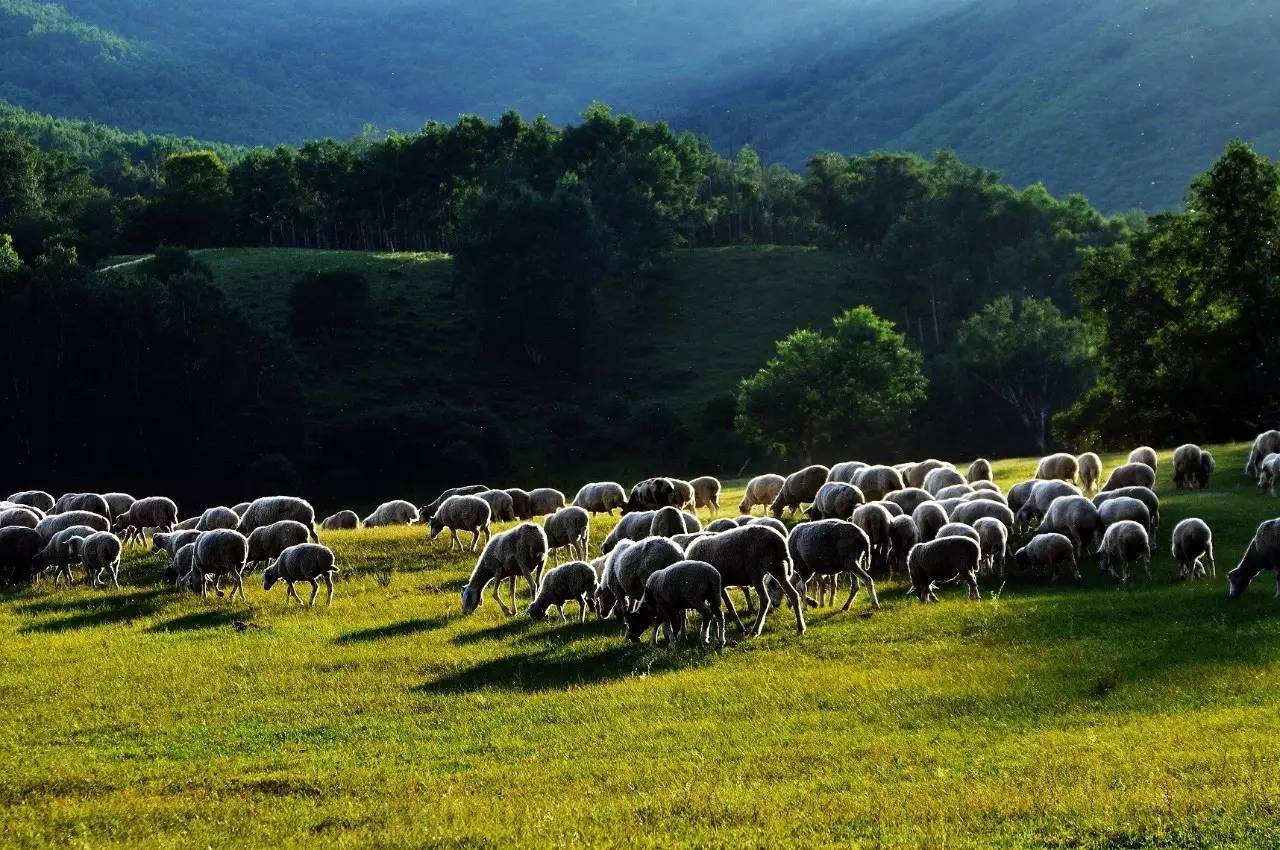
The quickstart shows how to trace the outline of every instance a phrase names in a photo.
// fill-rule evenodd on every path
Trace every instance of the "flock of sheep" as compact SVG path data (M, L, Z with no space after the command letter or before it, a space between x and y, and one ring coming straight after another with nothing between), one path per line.
M805 608L834 604L841 575L848 578L847 610L863 586L872 607L879 608L875 579L899 575L922 602L936 602L939 586L963 582L970 598L980 598L979 577L1017 573L1080 578L1080 561L1094 555L1101 572L1126 582L1132 566L1140 563L1149 579L1152 541L1160 521L1160 502L1155 492L1157 453L1143 446L1104 480L1099 456L1057 453L1042 459L1033 478L1001 492L986 460L976 460L964 471L935 459L892 466L851 462L809 466L787 476L763 474L748 481L736 518L717 518L703 526L697 511L720 512L721 483L715 478L650 478L627 490L615 482L587 483L571 501L552 488L499 490L480 485L452 488L421 508L401 499L383 504L362 520L353 511L339 511L318 523L325 531L424 523L432 540L448 529L451 549L485 544L460 597L464 614L480 606L486 587L506 615L518 614L516 580L523 579L532 597L527 612L536 619L573 601L583 622L589 613L623 619L628 640L663 631L671 643L683 637L688 610L701 615L701 641L725 645L725 608L745 633L759 635L771 608L786 602L802 635ZM91 585L118 584L121 552L130 543L168 554L167 582L205 596L227 579L243 599L245 576L261 565L264 590L281 581L301 605L295 583L309 582L314 605L322 582L332 603L336 563L333 551L319 542L314 508L302 498L277 496L210 510L180 522L176 503L162 496L137 499L122 493L53 495L25 490L0 503L0 583L71 582L77 565ZM1216 573L1211 530L1204 521L1192 517L1176 524L1170 542L1184 580ZM1280 519L1262 523L1238 567L1228 574L1230 597L1239 596L1259 571L1280 566ZM1210 453L1188 443L1173 452L1173 481L1177 489L1208 487L1216 465ZM1280 430L1257 437L1244 472L1273 492L1280 475ZM622 515L591 560L592 515ZM746 628L727 590L742 589L752 625ZM516 526L495 534L490 525L520 520ZM511 605L500 595L505 580Z

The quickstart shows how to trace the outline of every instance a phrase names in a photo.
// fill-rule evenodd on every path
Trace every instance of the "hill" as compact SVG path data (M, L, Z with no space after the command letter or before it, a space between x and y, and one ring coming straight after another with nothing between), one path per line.
M23 847L44 846L71 835L93 846L236 845L539 846L552 844L805 847L847 844L883 847L1271 848L1280 840L1272 789L1277 767L1271 721L1280 707L1274 602L1264 575L1241 600L1226 600L1221 577L1275 504L1238 475L1245 446L1213 446L1221 467L1210 491L1175 494L1168 489L1168 452L1162 458L1163 517L1152 573L1117 587L1087 562L1082 586L1033 578L981 579L984 601L968 604L956 588L943 588L937 606L905 599L900 581L879 582L881 609L873 614L861 593L850 611L812 610L804 637L795 636L789 610L772 611L762 638L743 640L731 619L725 651L623 645L616 621L503 618L490 598L469 618L459 614L458 593L474 561L416 527L322 534L337 553L340 572L333 607L301 608L249 581L247 601L180 595L159 585L161 558L130 550L119 590L38 587L0 595L0 686L10 715L0 734L8 843ZM1207 519L1218 543L1218 579L1180 584L1167 550L1170 528L1190 514ZM1005 487L1031 473L1034 460L998 461L995 477ZM596 547L612 521L600 516L592 529ZM577 479L539 480L571 488Z

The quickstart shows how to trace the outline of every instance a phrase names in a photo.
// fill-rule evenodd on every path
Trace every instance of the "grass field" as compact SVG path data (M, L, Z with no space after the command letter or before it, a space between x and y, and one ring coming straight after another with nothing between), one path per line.
M1020 580L971 604L952 588L932 607L905 600L901 584L882 584L883 609L871 616L861 597L849 613L810 612L808 634L796 637L786 612L774 612L762 638L743 642L733 626L724 652L622 645L615 623L508 620L488 601L469 619L460 615L458 593L473 563L417 528L326 534L343 568L332 608L300 609L252 584L247 603L184 596L158 586L158 559L130 557L121 591L30 589L0 598L0 695L8 717L0 727L0 778L6 846L581 846L1142 847L1275 847L1280 841L1280 750L1275 743L1280 697L1280 615L1266 574L1238 601L1226 600L1224 578L1258 523L1278 509L1239 475L1245 446L1215 447L1220 470L1210 491L1165 496L1154 578L1116 587L1088 565L1084 586ZM1218 578L1181 584L1167 551L1172 526L1189 514L1206 518L1217 537ZM1031 460L996 464L1003 486L1030 474ZM375 576L388 565L394 569L387 588ZM1168 452L1162 452L1161 485L1168 485Z

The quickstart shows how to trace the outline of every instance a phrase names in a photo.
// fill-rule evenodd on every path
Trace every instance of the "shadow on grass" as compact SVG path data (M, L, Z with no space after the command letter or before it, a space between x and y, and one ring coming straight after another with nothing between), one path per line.
M22 633L43 632L57 632L66 630L124 623L158 613L165 605L165 598L171 593L163 587L119 596L90 597L67 602L38 602L20 606L20 611L25 614L72 614L60 619L30 624L19 629Z
M441 615L433 617L410 619L362 630L346 633L337 637L334 642L341 645L370 642L391 638L411 635L440 628L448 624L454 618L448 615Z
M468 645L491 640L504 640L511 637L522 634L533 628L536 624L522 611L513 617L506 618L497 625L466 633L455 636L450 640L456 645Z
M245 616L244 612L214 609L190 613L164 622L154 624L145 630L149 633L160 633L186 631L193 631L226 627Z

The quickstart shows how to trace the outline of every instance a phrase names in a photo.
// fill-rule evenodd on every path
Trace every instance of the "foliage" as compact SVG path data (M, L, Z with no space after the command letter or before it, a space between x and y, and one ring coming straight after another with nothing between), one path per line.
M0 277L7 277L19 271L22 267L22 262L13 246L11 234L0 233Z
M357 272L346 270L326 271L310 270L291 284L289 295L290 313L289 326L296 336L320 342L330 343L350 335L360 335L366 332L373 310L368 280Z

